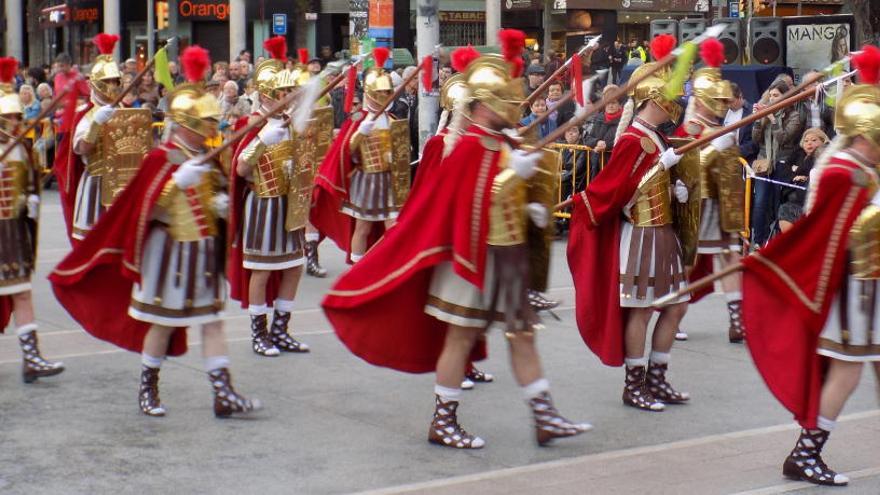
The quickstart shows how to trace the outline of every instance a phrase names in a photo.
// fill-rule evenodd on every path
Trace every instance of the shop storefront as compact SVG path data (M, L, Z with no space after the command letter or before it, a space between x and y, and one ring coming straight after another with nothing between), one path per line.
M49 63L58 53L65 52L71 55L76 64L88 63L97 54L90 40L100 31L102 4L101 0L69 0L65 1L46 1L36 14L35 20L38 25L29 27L38 27L39 32L38 36L42 36L42 48L41 53L31 53L30 58L36 63ZM28 19L29 23L34 20Z

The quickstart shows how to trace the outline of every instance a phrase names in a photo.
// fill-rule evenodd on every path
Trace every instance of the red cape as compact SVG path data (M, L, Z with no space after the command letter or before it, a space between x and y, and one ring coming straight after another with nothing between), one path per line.
M656 161L660 151L647 134L632 125L619 138L608 163L584 191L575 197L571 219L567 257L575 288L575 309L578 328L585 343L607 366L623 366L625 354L623 336L625 312L619 301L619 271L620 225L623 207L633 198L642 177Z
M310 211L310 222L322 235L331 239L346 253L351 253L351 241L355 223L354 219L341 211L344 202L349 196L350 177L354 169L349 143L352 135L358 128L358 123L369 115L365 110L359 110L344 121L336 138L317 170ZM376 222L367 243L369 247L381 236L384 229L381 222Z
M249 289L251 270L243 268L243 231L245 200L249 187L247 181L237 173L238 156L259 133L263 126L248 132L234 148L234 154L230 171L229 190L230 204L229 208L228 253L226 272L228 281L230 285L230 298L240 302L241 308L246 308L250 305L249 296ZM266 304L272 305L277 296L281 278L281 271L273 271L270 275L266 290ZM235 132L248 124L249 117L242 117L235 123ZM258 112L251 115L259 117Z
M485 272L491 186L498 169L499 153L490 151L486 146L496 147L499 141L473 125L461 139L454 152L442 162L443 174L432 174L432 188L416 188L398 220L361 260L339 279L321 303L340 340L356 355L372 364L412 373L433 372L443 346L447 324L424 313L434 265L451 260L456 273L482 290ZM485 356L485 346L480 344L471 357L478 360Z
M53 169L58 185L60 201L68 236L72 242L73 219L75 206L77 188L85 167L81 156L73 152L73 139L77 125L88 111L92 108L93 104L89 102L86 107L75 115L69 131L64 134L57 147Z
M743 314L749 350L758 370L772 393L806 429L816 427L825 360L817 354L818 338L827 319L831 303L841 284L846 266L846 251L850 228L869 199L867 173L851 162L835 157L822 174L815 201L816 207L789 230L775 238L762 250L743 259Z
M420 188L425 184L431 181L425 178L430 176L432 171L439 165L443 158L443 153L445 145L444 140L447 134L448 128L445 128L437 134L429 138L426 142L422 152L410 192L410 194L415 194L415 191Z
M134 352L141 352L144 338L151 325L131 318L128 313L133 285L140 281L141 251L149 230L152 210L165 184L177 166L167 161L167 152L173 147L167 144L148 152L137 174L84 240L74 246L74 250L64 258L48 277L59 302L82 327L95 337ZM174 356L185 353L187 348L185 329L178 329L173 334L167 354Z

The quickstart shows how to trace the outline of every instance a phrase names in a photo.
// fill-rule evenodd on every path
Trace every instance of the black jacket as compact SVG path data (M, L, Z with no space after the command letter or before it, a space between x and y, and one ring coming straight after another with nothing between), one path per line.
M615 136L620 119L619 117L607 123L605 121L605 113L600 113L592 116L585 125L585 134L583 139L584 145L594 148L599 141L605 141L607 150L611 149L614 143Z
M754 141L752 135L753 123L739 129L739 140L738 144L740 149L740 155L750 163L757 157L759 150L759 144ZM742 117L743 119L752 114L752 104L744 100Z

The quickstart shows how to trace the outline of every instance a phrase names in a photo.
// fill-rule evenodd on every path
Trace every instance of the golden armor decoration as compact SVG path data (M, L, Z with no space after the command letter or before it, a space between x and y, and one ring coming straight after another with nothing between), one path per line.
M701 163L701 150L695 149L684 154L678 164L670 170L671 174L671 182L682 181L689 191L688 201L684 203L674 202L672 208L675 229L681 243L683 264L687 266L692 266L696 260L699 237L702 202L703 196L702 192L704 177L703 169ZM671 146L678 148L692 141L692 138L669 138Z
M713 67L705 67L695 71L693 78L693 93L696 98L718 118L722 118L726 115L729 108L729 103L733 98L732 88L729 81L722 78L720 69Z
M89 76L89 83L93 91L97 93L101 98L105 100L104 103L110 103L117 97L120 91L120 83L122 75L116 62L113 58L113 52L120 36L104 33L100 33L92 40L98 49L99 53L91 68Z
M509 126L514 126L520 121L522 109L521 105L524 98L523 85L519 77L511 77L512 64L502 57L493 55L484 55L469 64L464 74L464 79L469 92L468 101L479 101L505 120Z
M91 153L88 167L90 175L102 177L101 188L101 201L104 206L110 206L132 178L136 175L145 154L149 152L153 145L152 124L152 112L145 108L124 108L115 110L112 118L103 126L100 137L97 141L95 150Z
M659 227L673 223L672 209L670 193L671 181L669 172L661 164L657 163L648 170L639 183L635 202L630 211L630 217L634 226L639 227Z
M172 180L167 181L157 203L167 214L167 229L172 239L179 242L192 242L218 235L217 218L212 202L220 183L219 171L215 169L204 173L201 181L196 185L185 190L181 190ZM168 153L168 161L180 166L188 157L179 150L173 150Z
M8 220L18 217L25 200L30 178L27 164L22 161L12 161L7 159L0 171L0 220Z
M847 89L835 109L835 128L839 134L848 137L860 136L867 139L880 149L880 88L876 85L860 84Z

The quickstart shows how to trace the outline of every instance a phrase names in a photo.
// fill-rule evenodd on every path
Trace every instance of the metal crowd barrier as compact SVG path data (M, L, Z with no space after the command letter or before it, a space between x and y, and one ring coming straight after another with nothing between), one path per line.
M590 169L591 171L592 160L599 159L599 171L603 168L609 151L597 152L598 158L593 154L593 148L584 145L561 143L554 143L548 146L554 150L559 152L561 165L560 183L557 192L559 203L568 198L563 197L564 183L563 175L566 171L571 170L570 187L571 194L577 193L588 185L591 179ZM571 218L570 212L564 211L558 211L553 214L558 218ZM585 170L578 171L577 164L581 156L584 156ZM580 188L578 185L583 179L583 183ZM570 151L567 157L564 151Z

